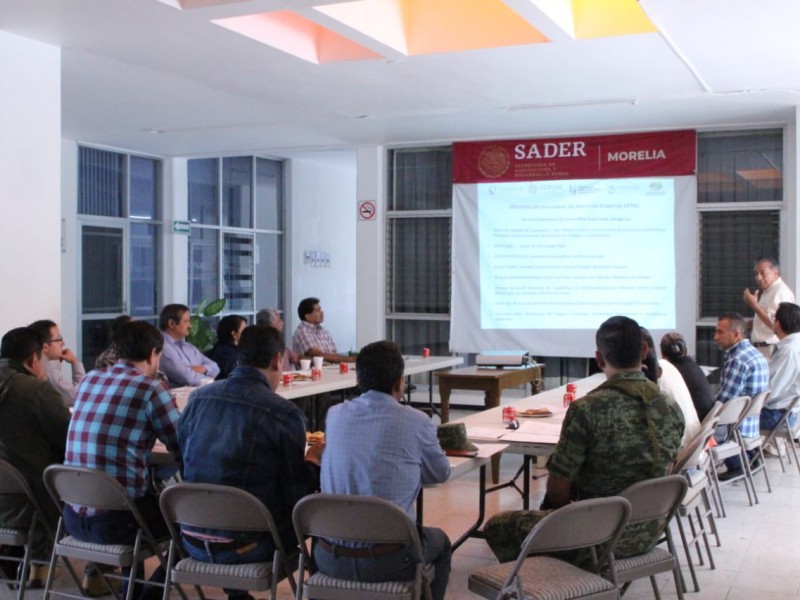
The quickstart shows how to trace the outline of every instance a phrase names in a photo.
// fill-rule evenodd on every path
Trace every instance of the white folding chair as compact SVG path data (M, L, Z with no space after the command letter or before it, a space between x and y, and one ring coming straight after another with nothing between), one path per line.
M774 443L777 449L778 439L783 439L791 452L791 456L787 451L787 459L791 464L792 456L800 475L800 459L798 459L798 445L796 441L800 436L800 418L796 419L794 426L790 426L789 421L790 415L796 415L800 409L800 396L793 398L782 417L773 430L761 430L761 434L765 436L764 446ZM782 456L779 451L778 455L782 471L786 471Z
M721 464L726 458L739 457L742 466L747 459L736 437L736 431L743 418L751 399L748 395L731 399L725 403L718 415L718 427L727 427L727 435L722 442L709 449L711 460L711 468L713 475L713 482L720 504L722 516L726 516L723 498L721 492L721 484L731 484L737 481L744 481L744 485L750 506L754 504L747 472L743 469L742 474L720 482L716 464Z
M736 439L742 449L744 457L743 463L743 467L752 489L755 502L759 503L755 486L754 474L760 471L764 474L768 492L771 493L772 491L765 459L763 451L763 440L760 434L750 437L743 436L741 431L737 428L735 432ZM764 404L769 395L768 390L755 395L750 402L741 420L743 420L748 417L760 417L761 412ZM755 453L751 460L749 453L751 452Z

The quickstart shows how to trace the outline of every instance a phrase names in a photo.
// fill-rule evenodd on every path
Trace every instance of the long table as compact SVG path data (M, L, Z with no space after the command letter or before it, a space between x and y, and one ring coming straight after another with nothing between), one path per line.
M275 392L287 399L294 399L317 395L356 387L356 376L355 367L352 363L347 374L340 374L338 365L322 367L322 375L319 381L294 381L291 386L279 386ZM426 358L419 356L406 356L405 361L405 375L411 375L429 372L429 382L431 382L433 371L456 366L463 363L463 358L450 356L433 356ZM187 403L189 394L196 388L187 386L170 390L176 398L179 410L183 410ZM429 392L429 401L433 407L432 392Z
M566 410L563 405L563 396L566 391L566 384L507 404L516 408L518 414L529 408L547 407L553 412L552 416L541 418L531 418L519 417L520 428L516 430L508 430L502 419L502 407L497 407L482 411L458 420L466 425L468 437L474 443L496 442L507 444L506 453L523 455L523 467L520 473L524 476L523 489L519 490L523 499L523 509L530 508L530 465L532 457L550 455L558 441L562 424ZM602 372L574 382L577 388L576 397L581 397L597 387L606 379ZM487 492L511 486L516 487L515 479L487 490Z

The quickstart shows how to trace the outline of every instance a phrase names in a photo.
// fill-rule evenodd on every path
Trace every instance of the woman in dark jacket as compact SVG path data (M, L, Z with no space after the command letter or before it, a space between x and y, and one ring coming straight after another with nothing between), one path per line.
M238 366L237 347L239 338L243 329L247 326L247 322L245 318L239 315L229 315L222 318L217 327L217 341L213 348L206 353L206 356L215 362L220 367L220 372L216 380L226 379L234 369Z
M665 334L662 338L660 344L662 357L674 365L681 374L691 395L698 417L702 421L710 410L714 403L713 393L708 380L702 370L693 359L689 356L685 340L680 333L675 332Z

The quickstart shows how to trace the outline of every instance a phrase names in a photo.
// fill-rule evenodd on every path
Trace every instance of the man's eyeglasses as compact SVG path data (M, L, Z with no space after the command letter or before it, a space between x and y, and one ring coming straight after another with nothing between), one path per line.
M63 337L57 337L59 338L54 338L50 340L48 340L44 343L57 343L65 341Z

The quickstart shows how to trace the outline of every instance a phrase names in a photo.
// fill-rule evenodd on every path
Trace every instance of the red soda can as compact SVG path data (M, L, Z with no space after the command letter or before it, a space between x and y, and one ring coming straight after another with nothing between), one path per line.
M566 392L563 397L563 405L566 409L575 399L575 394L571 392Z
M425 358L429 358L430 356L430 349L426 347L422 349L422 357Z
M311 377L312 381L318 381L321 379L321 375L322 375L321 369L317 368L313 368L311 372Z
M282 382L283 386L291 386L292 384L293 378L292 373L284 373L282 376Z
M502 419L505 424L509 424L513 423L516 419L516 411L515 407L511 406L504 406L502 412Z
M339 363L339 373L342 374L347 374L349 371L349 367L348 363L344 362L340 362L342 363Z
M574 383L568 383L566 386L566 391L573 394L577 394L577 385Z

